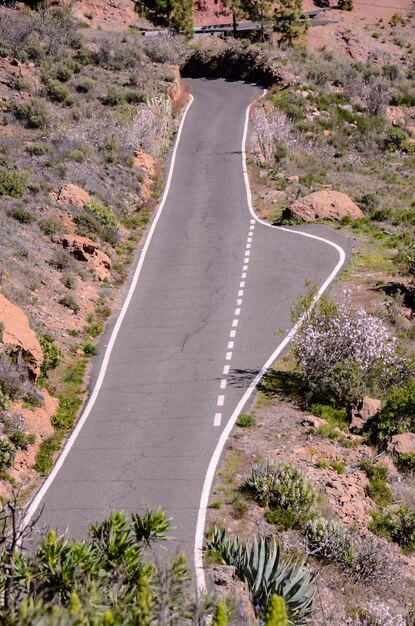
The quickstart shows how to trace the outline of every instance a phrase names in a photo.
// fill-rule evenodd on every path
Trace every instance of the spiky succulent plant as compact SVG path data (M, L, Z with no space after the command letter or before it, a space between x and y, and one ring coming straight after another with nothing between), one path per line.
M283 557L280 543L274 539L268 540L262 536L258 541L255 537L251 546L237 538L232 539L228 537L226 531L215 528L207 543L207 547L219 553L225 563L235 567L238 578L244 582L247 594L258 613L263 617L266 613L270 599L275 594L283 597L290 620L297 625L306 624L311 613L315 591L314 581L315 575L304 566L303 562L297 559Z

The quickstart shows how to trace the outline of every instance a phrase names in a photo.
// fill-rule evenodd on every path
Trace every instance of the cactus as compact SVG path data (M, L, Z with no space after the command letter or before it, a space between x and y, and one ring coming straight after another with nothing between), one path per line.
M247 594L253 605L259 607L259 613L264 614L272 595L277 594L284 598L290 618L295 619L295 624L302 624L311 613L315 591L314 582L315 576L297 560L292 558L286 559L282 557L281 545L273 539L268 542L263 536L258 541L255 537L251 546L237 538L233 539L228 538L226 531L215 528L206 546L220 553L226 564L235 566L238 578L244 582Z
M274 594L271 598L268 607L265 620L264 626L290 626L290 622L288 618L285 602L282 596L279 596Z

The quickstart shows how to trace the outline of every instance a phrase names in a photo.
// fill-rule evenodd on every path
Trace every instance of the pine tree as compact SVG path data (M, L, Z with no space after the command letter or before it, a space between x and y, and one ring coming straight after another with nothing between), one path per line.
M269 0L243 0L244 9L249 19L260 24L261 28L261 39L264 40L264 34L265 26L270 24L273 22L274 12L273 2Z
M142 16L149 20L155 26L163 28L167 28L179 33L183 33L190 36L193 32L193 0L135 0L135 10Z
M279 0L279 9L276 14L276 25L277 31L281 33L280 44L286 44L290 46L294 46L294 42L302 38L308 29L308 21L303 20L301 19L303 8L303 4L302 0Z

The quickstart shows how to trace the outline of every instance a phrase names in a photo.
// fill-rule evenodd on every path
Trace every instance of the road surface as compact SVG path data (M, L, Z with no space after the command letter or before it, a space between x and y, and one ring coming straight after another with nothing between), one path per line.
M136 289L119 332L99 394L87 421L43 499L44 510L39 525L49 525L80 537L90 522L102 519L112 509L141 513L146 507L162 506L175 521L175 549L185 551L192 564L195 530L202 487L209 462L223 428L248 385L283 338L273 331L290 327L289 305L304 291L305 278L321 285L338 262L338 252L328 244L257 224L248 210L241 160L241 144L247 105L261 92L255 87L240 83L199 79L189 81L194 100L185 121L169 194L152 239ZM319 226L309 232L340 238Z

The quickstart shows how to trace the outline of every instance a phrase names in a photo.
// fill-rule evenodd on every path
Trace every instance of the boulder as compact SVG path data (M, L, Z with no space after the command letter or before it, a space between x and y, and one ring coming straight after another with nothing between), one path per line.
M12 352L23 354L25 362L28 368L31 379L36 380L40 373L40 368L43 362L43 352L35 333L30 327L26 314L1 294L0 295L0 320L4 325L2 341Z
M111 268L111 260L108 255L101 250L99 244L86 237L69 234L65 234L61 239L62 246L69 251L71 255L79 261L88 263L98 280L103 281L109 277Z
M415 433L403 433L392 437L388 445L387 450L393 454L397 455L410 453L415 454Z
M381 409L381 400L371 398L366 396L359 400L356 405L353 406L351 412L351 418L350 429L352 432L359 433L364 431L366 425Z
M315 192L294 202L290 207L284 210L283 217L286 219L292 219L309 222L324 219L338 221L347 216L355 219L363 217L363 213L359 207L344 193L326 189L326 190Z
M74 258L80 261L85 262L89 261L92 256L99 250L99 244L86 237L69 234L67 234L62 237L61 241L64 248L67 249Z
M89 202L91 199L90 195L83 189L73 184L67 184L60 189L60 191L56 194L56 198L58 202L66 205L81 209L84 207L85 203Z
M317 429L321 427L322 426L327 424L326 420L317 416L309 415L304 418L302 422L303 426L309 426L313 427Z

